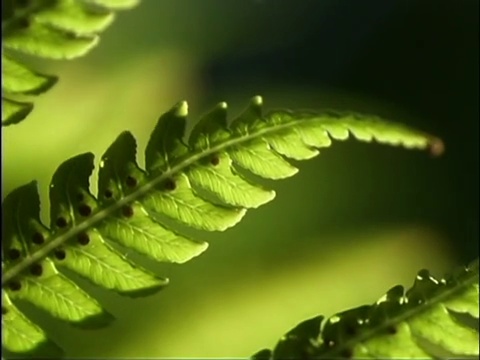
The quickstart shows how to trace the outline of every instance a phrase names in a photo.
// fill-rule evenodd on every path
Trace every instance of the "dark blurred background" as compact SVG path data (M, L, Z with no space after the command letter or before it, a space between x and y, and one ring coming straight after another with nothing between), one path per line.
M426 153L357 142L336 143L313 160L299 164L300 172L293 178L269 185L277 191L276 201L249 213L241 224L223 234L204 234L212 244L207 252L185 266L146 265L171 278L171 285L159 295L133 300L91 289L119 319L112 327L94 332L77 330L36 313L42 323L47 322L53 338L66 345L70 356L247 356L264 346L273 346L276 339L300 321L320 313L330 315L347 307L373 302L396 283L410 285L417 270L425 266L440 276L453 266L469 262L478 256L479 152L478 63L479 5L477 0L167 0L144 0L137 9L123 13L104 35L99 47L86 57L72 62L38 64L43 69L61 75L61 82L38 102L34 115L23 124L4 131L4 179L6 192L37 177L45 206L49 178L62 160L81 152L93 150L98 158L119 132L129 128L136 136L142 150L158 115L183 98L189 101L192 122L219 101L228 101L233 116L245 106L252 95L263 95L266 108L335 109L372 113L422 129L443 139L447 150L441 158L432 158Z
M381 103L393 104L417 119L411 124L440 136L445 142L447 151L438 169L425 168L422 156L410 161L408 166L415 166L415 188L417 204L413 206L403 203L392 205L396 184L402 181L401 157L393 157L389 150L375 152L390 163L389 169L375 176L382 179L373 190L378 198L390 199L367 211L348 212L360 222L375 219L382 221L415 221L418 217L427 218L452 239L452 247L460 261L468 261L478 250L478 166L479 160L478 59L478 1L455 1L443 0L421 1L396 0L384 1L343 1L261 1L255 21L248 25L252 38L257 31L266 32L273 26L276 30L273 36L279 45L272 48L242 50L218 57L204 67L205 75L209 81L212 101L237 84L247 93L254 91L264 93L276 87L328 88L373 99ZM283 8L289 18L278 19L279 8ZM248 39L239 42L244 48L248 48ZM292 33L301 33L291 41ZM397 198L407 201L404 193Z

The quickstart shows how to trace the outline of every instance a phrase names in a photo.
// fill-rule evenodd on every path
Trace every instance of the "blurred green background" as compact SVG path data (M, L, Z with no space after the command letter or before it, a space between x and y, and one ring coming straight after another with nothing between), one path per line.
M122 130L131 130L138 140L142 165L142 152L158 116L180 100L188 100L192 123L219 101L228 101L232 116L241 111L252 95L264 95L265 108L333 108L373 113L423 129L444 139L447 153L435 160L425 153L356 142L336 143L315 159L299 164L300 173L292 179L269 184L278 192L275 201L249 213L240 225L222 234L200 234L212 245L205 254L182 266L151 263L133 254L128 255L171 279L171 285L157 295L133 300L95 288L80 279L79 283L102 301L118 320L106 329L88 331L76 329L27 308L35 319L46 326L53 339L65 347L68 357L246 357L266 346L272 347L281 335L302 320L318 314L330 315L350 307L373 302L394 284L410 285L417 270L426 266L439 276L455 265L471 261L478 252L479 111L478 104L478 0L361 0L144 0L138 8L121 14L111 28L106 31L98 47L86 57L72 62L35 62L39 69L60 75L60 83L37 101L33 115L22 124L3 129L3 196L17 186L37 178L44 208L43 219L48 223L47 188L53 171L65 158L91 150L98 158Z

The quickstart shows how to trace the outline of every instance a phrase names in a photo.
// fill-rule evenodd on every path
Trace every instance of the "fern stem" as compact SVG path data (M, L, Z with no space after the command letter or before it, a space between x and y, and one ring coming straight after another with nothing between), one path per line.
M352 337L334 349L322 353L322 357L327 359L336 357L344 350L353 348L357 344L363 343L379 334L385 333L385 330L391 327L395 327L397 324L402 323L432 308L433 305L443 303L461 293L474 284L478 282L478 269L479 261L478 258L465 268L470 274L466 279L461 282L460 286L451 287L450 289L445 289L422 303L422 306L415 306L408 310L402 312L395 316L388 319L378 326L371 329L367 330L356 336Z
M75 226L62 233L55 236L44 245L20 262L5 271L2 276L2 287L11 280L27 268L45 257L52 251L64 243L69 240L99 223L119 209L123 206L135 201L152 190L156 186L200 160L218 152L239 144L244 143L269 133L274 133L292 127L297 126L298 121L294 121L284 124L279 124L268 128L260 129L256 132L247 134L241 134L231 139L209 149L198 152L194 152L182 160L176 165L154 178L144 184L135 191L107 207L99 211L90 217L80 222Z

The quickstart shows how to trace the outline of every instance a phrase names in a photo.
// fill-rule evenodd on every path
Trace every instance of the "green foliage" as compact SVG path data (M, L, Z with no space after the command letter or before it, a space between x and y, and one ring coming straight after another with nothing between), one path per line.
M98 43L99 35L114 19L114 11L129 8L137 4L137 0L7 0L2 1L2 126L19 123L33 110L33 103L25 99L25 95L37 95L51 88L57 81L56 77L35 72L12 57L11 53L18 52L42 58L53 59L72 59L84 55Z
M405 293L402 286L394 287L375 304L363 306L334 315L321 326L324 318L320 316L303 322L286 334L278 343L273 351L263 350L254 355L253 359L324 359L347 358L377 359L382 358L412 358L432 359L442 357L461 357L479 355L479 334L478 330L479 308L479 274L478 259L471 265L444 279L436 280L426 269L419 272L412 287Z
M8 194L3 203L2 282L4 339L3 346L12 352L29 352L47 341L46 334L14 305L19 300L29 302L58 318L74 324L94 326L104 324L110 317L98 302L56 268L63 267L86 278L96 285L130 296L146 295L163 287L168 282L127 259L111 242L119 244L160 262L183 263L202 253L208 247L205 242L195 240L183 234L182 226L207 231L223 231L237 224L249 208L255 208L272 200L276 194L255 181L251 174L270 179L282 179L293 175L299 170L286 159L306 160L319 154L318 148L329 147L333 140L346 140L351 134L359 140L422 149L430 147L437 152L441 145L440 140L410 128L373 117L352 114L276 111L261 115L262 98L256 96L245 111L227 125L227 104L223 103L201 118L184 143L187 111L187 102L182 102L161 116L146 147L144 171L136 163L136 141L130 132L123 132L104 154L100 163L97 198L89 191L89 178L94 168L94 155L88 152L63 162L53 176L50 187L50 226L43 225L39 217L40 203L35 181L23 186Z
M29 318L18 305L27 302L57 318L81 327L96 327L108 324L113 318L96 299L81 288L69 274L76 273L96 285L131 297L148 295L164 287L169 282L127 258L124 250L133 251L159 262L184 263L204 252L209 245L186 234L189 228L204 231L224 231L240 222L247 211L267 203L275 197L275 192L261 184L260 178L276 180L293 176L298 170L289 160L306 160L319 155L319 149L330 146L333 140L346 140L351 134L359 140L420 149L429 148L434 155L443 152L443 142L427 134L370 116L354 114L275 111L261 115L261 97L255 97L243 113L228 124L226 115L227 105L223 102L202 118L185 141L187 105L184 101L160 117L146 148L144 170L136 162L136 140L130 132L123 132L104 154L100 163L97 196L91 194L89 179L94 169L94 156L90 152L67 160L56 170L50 185L50 224L45 226L40 219L40 202L36 181L26 184L7 195L2 204L2 349L23 355L33 353L56 357L61 351L47 336L44 330ZM253 356L257 359L313 358L429 358L478 355L479 284L478 261L439 282L425 270L419 272L414 284L406 293L401 286L395 287L373 305L360 307L337 314L326 321L320 316L303 322L284 336L272 351L264 350ZM83 56L98 43L100 33L110 25L116 11L133 7L139 0L3 0L2 5L2 126L19 123L33 110L33 103L27 99L49 90L58 81L57 77L36 72L19 60L23 55L60 60Z

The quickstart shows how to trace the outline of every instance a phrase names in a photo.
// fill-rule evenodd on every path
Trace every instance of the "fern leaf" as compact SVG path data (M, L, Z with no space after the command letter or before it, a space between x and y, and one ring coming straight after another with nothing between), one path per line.
M15 51L38 57L52 59L72 59L84 55L98 43L100 33L111 24L114 18L114 11L126 9L138 4L138 0L49 0L21 1L7 0L2 2L2 60L3 64L2 73L2 108L8 107L2 114L2 126L18 123L24 119L33 109L33 103L21 101L15 97L29 95L37 95L48 90L57 81L56 77L35 72L6 54L5 51Z
M2 122L2 126L16 124L20 122L30 113L33 108L33 104L29 102L21 102L12 100L2 97L2 119L6 119Z
M30 70L26 67L17 62L8 56L4 54L2 56L2 74L4 77L2 84L3 89L8 92L14 94L38 94L51 87L56 81L55 77L43 75Z
M2 330L5 332L2 338L3 346L9 349L13 352L26 352L34 350L39 344L44 343L48 341L45 333L37 325L33 323L15 307L7 295L2 292Z
M473 264L442 280L436 280L426 269L419 272L412 287L406 293L401 285L395 287L373 305L363 306L340 313L327 320L322 327L323 317L319 316L303 322L286 334L279 342L273 351L263 350L252 357L256 359L272 359L301 358L310 359L361 358L385 359L390 358L412 358L433 359L441 357L455 357L474 356L479 354L479 334L478 329L479 307L479 275L477 259ZM459 314L469 315L470 323L477 322L476 330L460 318Z
M39 217L40 205L35 182L22 186L6 196L2 206L4 216L2 264L3 270L2 285L4 297L13 304L18 299L26 300L59 318L76 324L101 323L108 315L101 306L58 269L65 268L82 276L99 286L130 296L144 295L162 288L168 282L127 259L115 246L126 247L160 262L184 263L206 250L207 243L187 237L182 226L207 231L223 231L237 224L249 208L255 208L273 199L275 192L257 184L239 169L246 170L266 178L277 179L293 175L297 170L283 155L298 159L307 159L318 153L317 147L330 146L331 138L345 140L350 132L363 141L373 140L413 148L425 148L439 144L438 139L409 128L370 117L329 113L308 113L277 111L261 115L261 97L255 97L246 111L227 126L226 103L220 104L194 127L187 143L183 141L186 126L187 104L182 102L160 117L145 150L145 169L141 169L136 162L136 141L129 132L123 132L102 156L98 178L98 193L96 197L89 191L89 179L94 168L93 154L82 154L65 161L54 174L50 186L50 226L42 224ZM20 339L3 345L13 351L27 351L33 346L26 344L19 350ZM45 338L37 336L39 343ZM30 324L31 331L37 328Z

